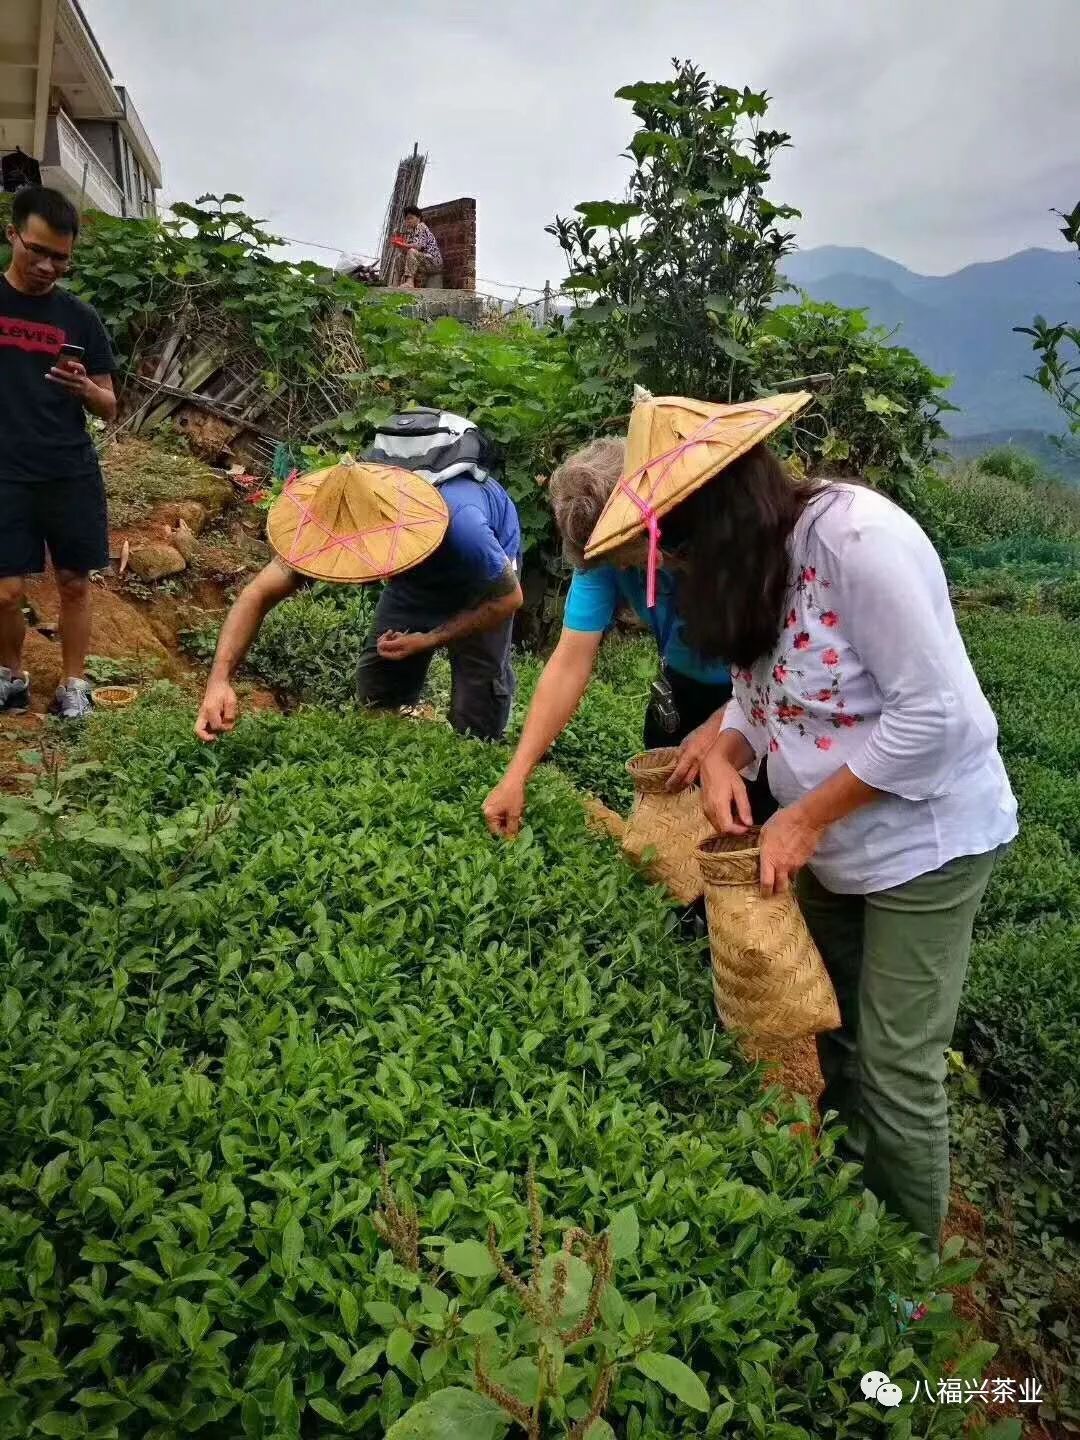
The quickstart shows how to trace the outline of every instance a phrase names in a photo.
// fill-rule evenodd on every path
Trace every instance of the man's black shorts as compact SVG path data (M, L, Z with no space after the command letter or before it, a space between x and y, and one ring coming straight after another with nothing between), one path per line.
M37 574L45 570L46 548L55 569L85 574L108 566L109 550L106 499L101 474L77 479L30 481L0 481L0 578Z

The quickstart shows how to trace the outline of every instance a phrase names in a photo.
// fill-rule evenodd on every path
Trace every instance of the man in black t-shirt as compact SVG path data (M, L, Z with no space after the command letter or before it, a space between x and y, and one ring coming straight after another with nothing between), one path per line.
M110 340L95 310L56 284L69 268L79 225L78 212L59 191L29 186L15 194L7 237L12 249L11 263L0 281L0 711L27 707L30 678L22 671L24 577L44 571L47 551L54 567L60 602L60 630L63 670L53 709L65 719L86 715L92 702L84 670L90 637L90 572L108 564L108 535L104 487L96 452L86 424L86 412L109 421L116 415L116 400L112 377L116 367Z

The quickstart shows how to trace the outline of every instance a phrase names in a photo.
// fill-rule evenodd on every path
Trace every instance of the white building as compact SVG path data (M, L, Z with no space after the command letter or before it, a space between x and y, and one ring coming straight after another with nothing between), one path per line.
M119 216L143 216L155 213L155 195L161 184L160 162L125 88L115 83L112 72L77 0L0 0L0 154L20 149L40 163L43 183L61 190L77 204Z

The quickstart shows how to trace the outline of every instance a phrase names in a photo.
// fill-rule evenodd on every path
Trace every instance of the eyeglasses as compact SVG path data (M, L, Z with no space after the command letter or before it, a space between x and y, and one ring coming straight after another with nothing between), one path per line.
M26 241L20 233L16 231L16 235L23 247L36 258L50 262L55 269L66 272L72 266L72 259L70 255L55 251L35 243Z

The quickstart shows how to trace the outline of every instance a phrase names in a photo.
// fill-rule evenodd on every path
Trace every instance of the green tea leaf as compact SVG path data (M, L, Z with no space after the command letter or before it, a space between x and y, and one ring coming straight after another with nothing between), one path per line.
M339 1293L338 1302L339 1312L347 1332L351 1336L355 1336L359 1320L359 1308L357 1300L351 1290L345 1289Z
M37 1193L43 1204L47 1206L65 1182L65 1173L70 1156L70 1151L61 1151L43 1167L37 1185Z
M182 1297L177 1297L176 1306L181 1337L192 1351L196 1348L210 1327L210 1314L205 1305L195 1306Z
M510 1426L509 1418L491 1401L484 1396L457 1386L450 1386L438 1391L431 1397L410 1408L385 1434L385 1440L501 1440Z
M501 1316L492 1311L480 1308L466 1312L462 1319L462 1328L466 1334L477 1336L492 1333L502 1322Z
M706 1431L706 1436L714 1436L722 1434L729 1419L733 1416L735 1409L735 1403L729 1400L723 1402L715 1408L710 1416Z
M79 1417L54 1412L33 1420L33 1426L36 1431L47 1436L59 1437L63 1440L77 1440L86 1433L83 1423Z
M300 1410L294 1394L292 1375L284 1375L275 1388L272 1405L272 1412L281 1432L287 1437L298 1437L300 1425Z
M255 1389L268 1377L275 1373L280 1367L285 1351L285 1342L264 1343L260 1341L256 1346L248 1367L245 1383L248 1389Z
M304 1236L302 1224L295 1217L287 1222L282 1233L281 1250L282 1264L286 1275L292 1275L295 1271L304 1249Z
M628 1258L637 1252L639 1241L639 1229L637 1213L632 1204L621 1209L612 1219L610 1227L614 1259L619 1260Z
M347 1426L348 1422L346 1415L341 1409L323 1396L319 1396L308 1401L308 1407L323 1419L335 1425L343 1428Z
M432 1347L423 1352L420 1359L420 1368L422 1376L425 1382L429 1382L438 1376L445 1368L449 1360L449 1355L445 1347Z
M968 1259L955 1261L941 1265L935 1273L934 1278L934 1284L941 1289L945 1289L967 1283L979 1272L982 1262L979 1258L973 1257Z
M645 1375L691 1408L704 1412L708 1411L710 1407L708 1392L693 1371L684 1363L673 1356L645 1350L635 1358L635 1366Z
M485 1278L496 1274L496 1267L485 1245L476 1240L465 1240L450 1244L442 1252L441 1263L448 1270L455 1274L469 1278Z
M400 1368L411 1355L414 1342L414 1338L408 1330L399 1327L391 1331L385 1346L386 1357L389 1363Z
M338 1382L338 1388L344 1389L369 1372L383 1354L385 1346L382 1340L372 1342L353 1354L343 1370Z
M54 1272L56 1264L55 1247L39 1233L33 1240L28 1256L30 1272L39 1286L50 1279Z

